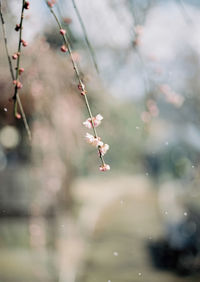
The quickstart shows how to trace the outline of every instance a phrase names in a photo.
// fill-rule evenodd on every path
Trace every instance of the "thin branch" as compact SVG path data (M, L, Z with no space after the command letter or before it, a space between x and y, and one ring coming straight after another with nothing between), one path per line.
M56 2L56 5L59 17L62 19L64 19L62 11L64 10L64 9L63 5L62 7L60 7L61 3L64 4L62 3L64 2L60 2L60 3ZM70 31L69 27L67 23L66 24L64 20L64 23L63 23L66 29L68 34L70 35L71 32ZM69 38L69 42L72 47L73 47L71 38Z
M31 142L32 138L30 127L29 127L25 113L23 109L23 108L20 97L19 96L19 95L16 96L17 102L18 103L22 116L22 117L26 131L30 142Z
M12 80L14 80L14 73L12 63L11 56L9 55L8 46L6 32L5 22L3 17L2 10L2 4L0 0L0 16L2 25L2 29L4 41L6 52L7 57L9 65L10 72L11 74Z
M94 137L97 138L98 138L97 130L96 129L94 125L92 112L88 101L85 86L82 81L78 67L73 57L72 50L69 41L68 34L66 33L64 33L62 34L63 40L68 50L73 67L78 81L81 88L84 91L85 95L83 95L87 110L89 115L91 119L92 128L94 133ZM60 30L63 30L61 23L54 11L48 4L46 1L48 7L50 10L58 25ZM100 149L100 146L98 146L99 158L100 156L101 161L103 166L105 166L105 162Z
M87 35L87 32L81 16L75 1L76 0L72 0L73 5L79 21L82 29L83 30L84 38L88 47L93 63L95 68L97 72L98 74L99 72L99 71L98 67L95 53L93 48L91 44Z
M29 140L31 141L31 133L27 120L19 95L18 90L17 84L15 87L14 97L13 95L14 103L14 111L15 117L17 114L17 104L19 105L22 116L23 122L24 120L25 129L26 129ZM17 82L19 75L19 71L21 54L22 36L23 23L24 15L25 4L25 0L22 0L22 6L20 22L19 27L20 28L19 33L18 51L17 63L16 70L15 79Z
M4 43L6 51L8 61L9 65L10 72L12 80L12 82L15 78L17 80L18 79L19 71L19 61L18 64L18 73L16 68L16 77L15 77L12 62L11 57L8 50L8 46L6 33L6 29L5 22L2 11L2 5L1 0L0 1L0 15L2 26L2 30L4 39ZM14 98L17 102L19 105L22 116L22 117L24 124L29 140L30 142L31 140L31 133L27 120L24 110L22 105L21 100L17 92L17 86L15 86L15 91ZM24 6L24 2L26 1L23 1L23 8ZM20 55L17 57L20 58ZM15 102L14 106L16 104ZM21 40L20 41L21 43ZM19 51L19 48L18 49Z
M19 75L19 69L21 54L22 37L23 22L24 16L24 8L25 0L22 0L22 7L20 20L19 29L19 34L18 49L17 54L18 54L17 59L17 63L16 70L15 79L17 82ZM16 84L15 88L15 92L13 98L15 101L15 115L17 111L16 95L17 96L18 94L18 88Z
M187 24L189 24L189 25L193 23L193 20L192 19L186 10L184 4L182 0L176 0L177 3L180 9L180 11L183 17Z

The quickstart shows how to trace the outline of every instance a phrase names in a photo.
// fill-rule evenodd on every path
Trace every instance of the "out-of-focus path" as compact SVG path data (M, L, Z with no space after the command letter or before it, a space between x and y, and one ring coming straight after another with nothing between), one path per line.
M165 271L159 271L153 268L147 249L148 242L162 235L163 228L157 202L157 193L148 177L143 176L131 177L126 176L122 177L109 178L84 180L77 182L74 188L74 193L82 204L79 222L82 227L83 235L86 234L89 239L82 265L79 269L76 282L116 282L137 282L141 281L150 282L185 282L200 281L198 277L192 277L185 278L176 276L172 273Z

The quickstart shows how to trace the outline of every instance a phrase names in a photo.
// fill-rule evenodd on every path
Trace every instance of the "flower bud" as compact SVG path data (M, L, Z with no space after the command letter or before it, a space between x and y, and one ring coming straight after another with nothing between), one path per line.
M29 44L24 40L22 39L21 42L24 47L25 47Z
M60 49L62 52L67 52L67 47L64 45L62 45Z
M19 31L20 29L20 24L16 24L15 31Z
M29 9L30 7L30 3L27 1L25 1L24 5L24 9Z
M86 91L81 91L81 95L84 96L86 95Z
M16 112L15 116L17 119L21 119L21 114L17 113Z
M18 89L22 88L23 85L22 84L20 81L14 80L13 83Z
M18 54L16 53L12 55L12 59L15 60L18 58Z
M60 29L60 33L61 35L65 35L66 34L66 30L64 29Z
M53 3L50 1L48 1L47 4L50 8L52 8L54 4L55 3Z

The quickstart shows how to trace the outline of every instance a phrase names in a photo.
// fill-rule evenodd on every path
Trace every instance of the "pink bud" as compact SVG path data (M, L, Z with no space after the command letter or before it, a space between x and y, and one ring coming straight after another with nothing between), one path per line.
M29 44L24 40L22 39L21 42L24 47L25 47Z
M107 164L105 164L101 166L99 168L100 171L106 171L110 170L110 166Z
M85 91L85 87L83 83L82 84L78 84L78 89L82 91Z
M12 57L15 61L18 57L18 54L16 53L12 55Z
M50 1L47 2L47 3L50 8L52 8L54 4L55 3L53 3Z
M60 33L61 35L65 35L66 34L66 30L64 29L60 29Z
M62 52L67 52L67 47L64 45L62 45L60 49Z
M81 95L84 96L86 95L86 91L81 91Z
M30 7L30 3L27 1L25 1L24 5L24 9L29 9Z
M23 86L21 82L19 81L17 81L16 86L18 89L21 89Z
M20 75L24 72L24 68L20 68L19 71L19 75Z
M21 114L17 113L16 112L15 116L17 119L21 119Z
M19 31L20 29L20 24L16 24L15 31Z

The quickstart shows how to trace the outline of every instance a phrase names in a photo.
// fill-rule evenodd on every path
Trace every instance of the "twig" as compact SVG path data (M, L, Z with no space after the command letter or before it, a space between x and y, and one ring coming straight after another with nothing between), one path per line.
M186 10L184 4L182 0L176 0L177 3L180 8L180 12L181 12L183 17L187 24L189 24L189 25L193 23L193 20L192 19Z
M62 19L64 18L63 15L62 10L63 12L64 8L63 6L60 8L61 3L64 4L62 2L60 3L56 2L56 5L59 17ZM64 23L63 23L66 29L68 34L70 35L71 34L68 24L65 24L65 20ZM70 37L69 39L69 42L73 49L73 47L72 43L73 39L72 41Z
M92 112L88 101L85 86L82 81L78 67L74 59L73 58L72 50L70 45L68 36L67 32L62 34L63 40L68 50L73 67L78 81L79 83L80 88L84 91L85 95L83 95L87 110L89 115L91 119L92 128L94 133L94 137L97 138L98 138L97 130L96 129L94 125ZM60 30L63 30L61 23L58 18L53 9L49 6L47 1L45 1L52 14L56 21L58 25ZM103 166L105 166L105 162L100 149L100 146L98 146L99 158L100 156L101 161Z
M17 80L19 75L19 62L20 54L18 57L16 73L16 77L14 74L13 66L12 64L11 57L8 50L8 46L6 32L5 22L2 11L2 5L1 0L0 1L0 16L2 25L2 29L3 33L5 47L8 61L9 65L10 72L12 80L13 81L14 79ZM14 108L16 108L17 102L18 103L22 116L25 128L26 129L29 140L30 142L31 140L31 133L27 120L19 95L18 96L17 86L15 86L15 92L13 98L15 100L14 104ZM25 1L23 0L23 6L24 8L24 3ZM22 22L22 16L21 19L20 26ZM19 46L18 48L18 52L20 52ZM20 27L20 31L21 33L21 29ZM20 41L21 43L21 38ZM21 44L20 47L21 49ZM16 117L16 112L15 115ZM18 109L14 109L16 110Z
M18 54L17 59L16 70L15 79L17 82L19 75L19 69L21 54L21 49L22 41L21 43L22 37L23 20L24 18L24 8L25 0L22 0L22 7L20 20L19 29L19 34L18 49L17 54ZM15 88L14 97L13 95L14 103L14 110L15 116L17 113L17 103L16 98L18 94L18 88L16 84Z
M73 5L79 21L82 29L83 30L84 38L88 47L93 63L95 68L97 72L98 74L99 72L99 71L96 58L94 50L88 38L86 29L81 16L77 6L75 0L72 0Z
M14 74L11 58L9 54L8 47L6 32L5 23L2 12L2 4L0 0L0 16L2 25L2 29L4 41L5 49L6 49L6 53L9 65L10 72L11 74L12 80L14 80Z

